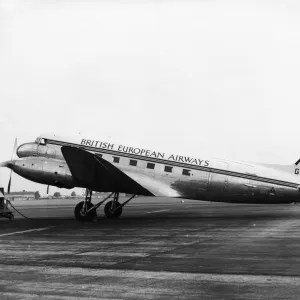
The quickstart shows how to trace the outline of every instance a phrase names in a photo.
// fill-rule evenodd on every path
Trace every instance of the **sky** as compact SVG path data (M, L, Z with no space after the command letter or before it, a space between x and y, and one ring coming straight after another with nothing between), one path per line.
M11 158L15 137L21 143L33 141L43 132L74 136L79 134L100 140L110 140L119 143L186 155L217 157L239 160L291 164L300 158L299 98L300 62L300 1L219 1L215 0L197 1L164 0L160 1L53 1L11 1L0 0L0 135L1 139L0 162ZM47 187L27 181L14 174L11 190L39 190L44 194ZM9 169L0 169L0 185L6 186L9 178Z

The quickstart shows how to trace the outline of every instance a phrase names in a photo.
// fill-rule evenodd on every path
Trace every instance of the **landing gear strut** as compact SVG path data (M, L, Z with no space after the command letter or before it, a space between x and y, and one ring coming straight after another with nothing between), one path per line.
M105 214L107 218L117 218L121 216L124 206L136 196L136 195L131 196L128 200L121 204L119 201L119 192L114 192L101 201L95 205L91 204L92 195L92 191L87 190L85 200L77 204L74 211L75 217L78 221L85 222L91 221L97 217L96 209L101 205L108 199L113 195L113 199L106 203L104 210Z

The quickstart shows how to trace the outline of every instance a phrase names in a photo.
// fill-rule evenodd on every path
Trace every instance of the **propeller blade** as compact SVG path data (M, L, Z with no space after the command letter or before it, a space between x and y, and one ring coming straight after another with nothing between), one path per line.
M49 184L47 187L47 194L49 194Z
M11 182L12 175L12 171L11 169L9 181L8 183L7 194L10 194Z
M18 146L17 142L17 138L16 136L14 143L14 145L12 155L11 160L15 160L14 159L16 155L17 146Z
M17 143L17 138L15 138L13 150L11 158L11 161L12 163L16 155ZM7 193L8 194L10 194L11 183L12 179L12 167L11 170L8 184Z

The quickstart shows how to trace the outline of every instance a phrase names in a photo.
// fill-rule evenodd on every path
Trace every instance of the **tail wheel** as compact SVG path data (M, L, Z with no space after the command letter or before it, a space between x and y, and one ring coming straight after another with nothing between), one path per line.
M96 210L92 210L91 212L87 213L85 213L83 209L84 205L84 201L80 201L76 206L74 210L75 219L81 222L89 222L93 220L93 218L97 217L97 215ZM86 202L86 210L87 210L91 209L94 205L90 202Z
M104 211L107 218L117 218L121 216L122 212L122 205L118 202L112 201L108 201L110 202L107 202L104 208Z

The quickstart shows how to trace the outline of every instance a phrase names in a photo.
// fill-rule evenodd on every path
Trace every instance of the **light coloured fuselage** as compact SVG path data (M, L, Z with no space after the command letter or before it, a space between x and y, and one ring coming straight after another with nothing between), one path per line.
M299 202L300 198L299 186L300 182L297 172L297 167L292 165L283 170L278 166L266 166L258 164L238 162L215 159L183 156L145 149L78 137L74 138L69 138L52 135L43 135L34 142L21 145L17 150L17 154L20 159L16 160L11 168L19 175L35 182L65 188L84 187L74 179L61 151L61 146L71 146L80 148L98 155L112 164L138 183L149 190L156 196L177 197L198 200L243 203L286 203Z

